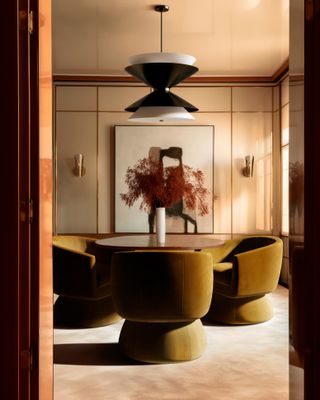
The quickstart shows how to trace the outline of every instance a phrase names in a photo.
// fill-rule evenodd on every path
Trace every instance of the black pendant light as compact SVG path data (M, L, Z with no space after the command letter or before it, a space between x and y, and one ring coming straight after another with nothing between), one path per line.
M151 93L130 105L125 110L135 113L129 119L135 121L147 122L160 121L174 121L195 119L188 113L198 111L198 109L180 97L172 93L170 89L199 70L198 68L192 65L195 61L194 56L176 53L168 53L162 51L162 14L170 9L168 5L156 5L153 10L160 12L160 53L145 53L136 55L129 58L130 65L125 68L126 71L149 86L154 89Z

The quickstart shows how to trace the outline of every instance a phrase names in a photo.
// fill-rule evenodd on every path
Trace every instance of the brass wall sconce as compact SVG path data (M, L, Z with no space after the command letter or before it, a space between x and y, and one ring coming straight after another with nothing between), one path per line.
M253 176L254 160L254 156L247 155L245 158L245 166L242 171L243 175L246 177L251 177Z
M79 153L74 156L75 165L73 169L73 172L75 176L80 177L84 176L86 171L84 167L84 158L83 154Z

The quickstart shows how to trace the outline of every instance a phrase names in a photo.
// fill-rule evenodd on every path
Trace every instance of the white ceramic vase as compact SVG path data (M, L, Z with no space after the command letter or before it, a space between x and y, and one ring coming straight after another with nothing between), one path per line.
M164 244L165 242L166 228L166 218L165 207L160 207L156 208L156 230L157 242L161 244Z

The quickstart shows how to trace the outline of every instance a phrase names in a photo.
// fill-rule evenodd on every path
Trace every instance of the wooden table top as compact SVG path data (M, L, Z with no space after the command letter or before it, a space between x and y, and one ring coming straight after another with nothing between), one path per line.
M100 239L95 242L97 245L118 250L129 250L133 249L150 250L155 250L159 249L164 250L198 250L220 246L224 244L223 240L211 238L205 235L181 234L167 234L165 243L163 244L158 243L155 234L148 234L144 235L129 235Z

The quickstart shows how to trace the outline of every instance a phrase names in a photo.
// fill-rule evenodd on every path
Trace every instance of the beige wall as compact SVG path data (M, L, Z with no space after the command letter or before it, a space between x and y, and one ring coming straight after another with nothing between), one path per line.
M278 213L280 196L278 186L279 148L274 145L279 142L279 88L270 86L205 86L185 85L172 89L175 93L198 107L200 111L194 114L195 118L194 124L215 125L214 162L214 191L217 198L214 204L214 233L279 233ZM113 232L114 226L114 125L128 124L128 113L123 111L125 107L149 92L149 88L140 86L114 85L71 86L71 84L57 84L55 93L56 159L57 188L56 197L56 233L79 232L96 233ZM83 153L86 172L85 176L80 178L73 175L73 156L78 153ZM255 165L253 177L249 178L242 176L245 155L255 155Z

